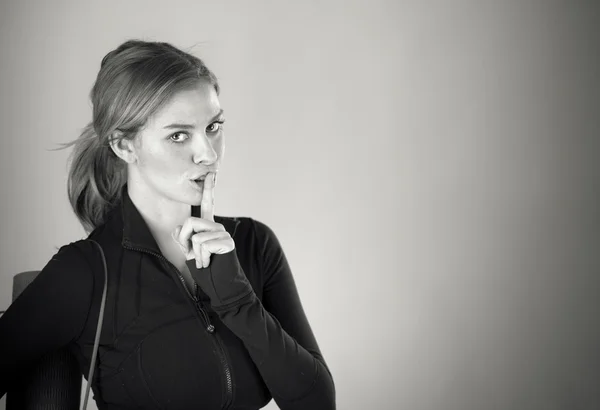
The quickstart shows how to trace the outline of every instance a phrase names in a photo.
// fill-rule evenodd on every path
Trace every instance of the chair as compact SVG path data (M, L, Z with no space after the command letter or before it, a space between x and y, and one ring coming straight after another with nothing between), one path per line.
M15 389L9 390L6 394L6 410L76 410L80 407L82 378L77 360L67 349L63 348L48 354L41 358L38 364L23 378L23 382ZM15 275L13 281L13 291L12 300L14 301L21 293L36 277L40 271L27 271Z

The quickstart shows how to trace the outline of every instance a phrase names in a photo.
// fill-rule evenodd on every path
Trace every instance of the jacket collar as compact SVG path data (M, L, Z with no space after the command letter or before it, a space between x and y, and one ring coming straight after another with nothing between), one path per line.
M141 248L160 254L162 253L147 224L128 194L127 184L123 185L121 193L121 200L119 205L115 207L115 214L113 215L111 223L117 232L122 229L122 238L121 245L130 247ZM216 223L221 223L233 238L236 228L240 221L236 218L228 218L215 215L214 218ZM200 217L200 206L192 206L192 211L191 216Z

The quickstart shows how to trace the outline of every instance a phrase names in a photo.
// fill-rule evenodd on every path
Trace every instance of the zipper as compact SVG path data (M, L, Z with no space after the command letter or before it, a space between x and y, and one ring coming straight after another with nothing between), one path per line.
M198 285L194 280L194 296L191 298L194 300L194 304L197 310L204 318L207 325L206 329L210 334L214 333L215 329L214 325L211 323L207 313L200 305L198 294ZM180 279L183 283L185 287L184 278L179 274ZM187 292L187 286L186 289ZM188 293L189 295L189 290Z
M135 251L139 251L147 253L157 257L165 261L169 265L173 268L181 282L185 291L190 298L194 301L194 303L199 310L205 322L205 330L209 333L214 333L214 326L210 322L207 314L201 307L197 306L198 298L190 293L186 285L183 276L179 272L177 268L167 259L163 255L150 251L146 249L137 247L132 247L128 245L124 247ZM197 283L195 282L195 287L197 290Z
M155 256L164 261L173 268L174 271L181 282L184 289L187 294L194 303L195 308L200 314L204 322L204 329L210 334L215 336L213 343L217 346L217 348L219 359L225 374L226 384L226 395L225 402L221 409L225 409L229 408L232 398L232 380L230 367L225 356L225 352L219 337L215 332L215 327L210 321L209 317L205 310L200 305L200 301L198 295L198 284L194 280L194 295L192 295L186 285L183 277L175 266L167 259L162 255L143 248L135 247L123 243L124 247L131 250L144 252Z

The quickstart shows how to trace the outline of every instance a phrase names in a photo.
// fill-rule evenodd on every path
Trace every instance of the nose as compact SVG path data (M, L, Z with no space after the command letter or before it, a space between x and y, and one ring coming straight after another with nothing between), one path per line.
M206 135L200 134L195 140L193 146L193 159L194 163L212 164L216 162L218 158L218 155Z

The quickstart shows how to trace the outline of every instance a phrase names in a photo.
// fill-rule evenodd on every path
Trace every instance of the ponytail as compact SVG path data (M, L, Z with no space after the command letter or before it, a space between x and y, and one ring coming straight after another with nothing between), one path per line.
M70 167L68 173L68 196L72 209L88 234L104 223L109 212L120 202L122 190L127 181L127 162L118 157L110 147L109 138L116 129L123 133L115 138L134 140L149 118L178 91L197 84L198 80L208 81L219 94L219 87L216 77L206 66L202 60L167 43L129 40L107 54L102 60L100 70L90 94L93 110L93 119L83 130L76 140L62 144L62 149L74 145L70 158Z
M122 188L126 182L126 172L125 163L117 157L108 144L102 144L100 139L94 129L93 123L90 122L83 130L78 139L65 144L60 144L65 148L74 145L70 158L67 187L69 201L74 212L88 234L104 222L108 213L114 208L120 200Z

